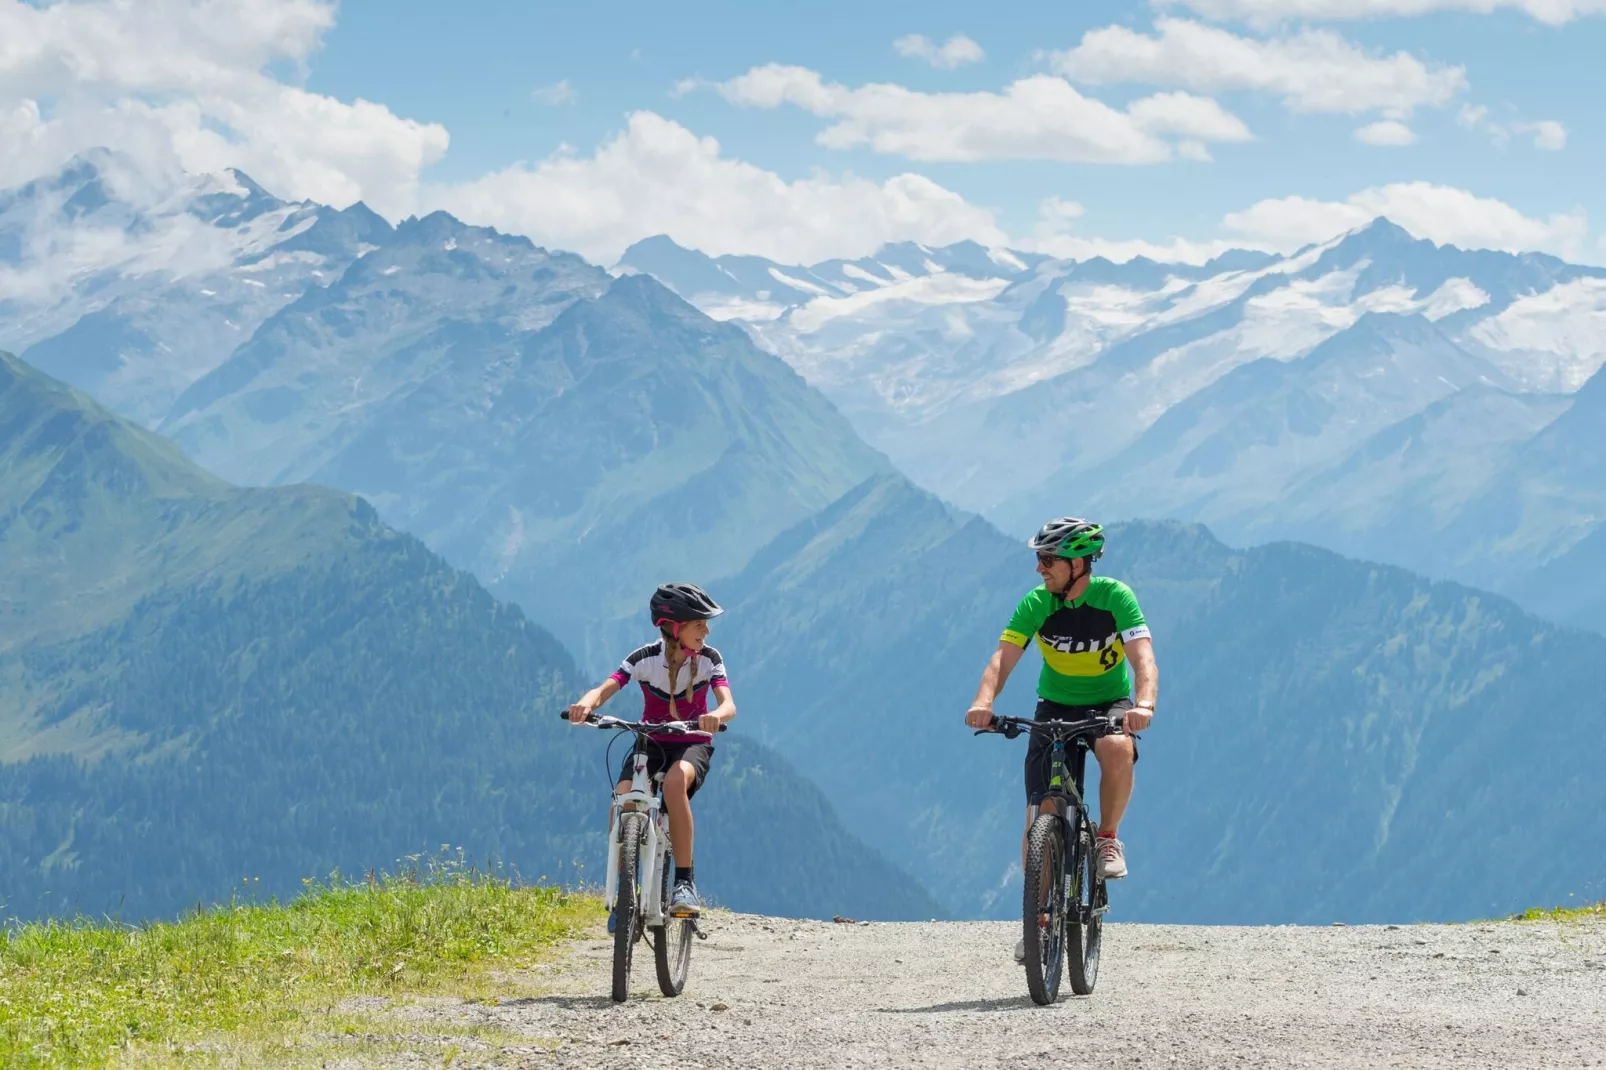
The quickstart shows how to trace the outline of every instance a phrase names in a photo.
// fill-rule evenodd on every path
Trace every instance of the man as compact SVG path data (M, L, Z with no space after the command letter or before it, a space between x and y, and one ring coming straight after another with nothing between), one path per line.
M1037 571L1044 581L1020 601L984 673L965 722L975 729L992 725L994 702L1033 636L1045 660L1038 681L1036 720L1080 720L1104 714L1124 730L1095 741L1094 752L1100 768L1098 854L1100 871L1107 880L1127 876L1124 847L1116 834L1132 792L1137 751L1134 734L1148 728L1155 713L1157 674L1150 633L1132 589L1120 581L1092 574L1092 565L1102 554L1105 542L1101 526L1073 516L1049 520L1028 544L1037 554ZM1047 787L1047 738L1034 735L1025 760L1028 832ZM1024 942L1015 947L1016 962L1024 962Z

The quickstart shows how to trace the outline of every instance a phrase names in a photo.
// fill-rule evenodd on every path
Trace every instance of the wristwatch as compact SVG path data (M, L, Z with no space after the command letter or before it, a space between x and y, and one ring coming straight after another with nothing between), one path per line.
M1147 709L1152 714L1156 713L1156 709L1153 704L1135 703L1133 708Z

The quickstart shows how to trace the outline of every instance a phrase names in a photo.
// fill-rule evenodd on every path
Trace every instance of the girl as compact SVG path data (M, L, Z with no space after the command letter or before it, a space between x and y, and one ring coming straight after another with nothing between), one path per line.
M640 685L644 696L643 722L695 721L702 732L648 737L649 776L663 772L662 792L676 868L669 912L674 917L695 918L702 907L694 882L693 855L694 828L690 800L706 778L714 748L711 735L737 713L720 653L706 643L710 619L724 612L703 590L693 584L671 583L658 587L650 602L651 618L660 631L660 639L630 653L614 673L569 708L570 723L582 724L607 700L632 681ZM633 757L627 753L615 794L628 791L633 770ZM717 709L708 711L708 695L712 690L718 701Z

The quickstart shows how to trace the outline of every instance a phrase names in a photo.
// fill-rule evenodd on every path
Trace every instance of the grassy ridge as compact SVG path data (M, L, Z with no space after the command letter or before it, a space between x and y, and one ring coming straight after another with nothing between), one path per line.
M357 1031L339 1017L339 1001L355 995L467 994L491 968L524 965L601 916L595 900L548 887L526 887L472 870L457 860L437 858L399 874L359 882L309 883L305 894L288 904L234 904L197 913L180 921L136 928L83 921L14 925L0 945L0 1067L102 1066L131 1054L136 1062L228 1063L295 1062L319 1045L318 1035Z
M1511 920L1528 921L1548 920L1555 921L1574 921L1590 919L1606 920L1606 899L1595 903L1577 906L1534 907L1511 916Z

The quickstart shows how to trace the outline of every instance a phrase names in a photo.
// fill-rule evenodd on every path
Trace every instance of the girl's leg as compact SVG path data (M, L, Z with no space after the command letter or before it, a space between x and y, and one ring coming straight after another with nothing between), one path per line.
M674 763L666 773L662 786L664 806L669 820L671 842L676 867L682 869L692 868L693 863L694 823L688 794L696 784L696 769L690 762L682 760Z

